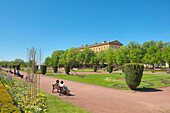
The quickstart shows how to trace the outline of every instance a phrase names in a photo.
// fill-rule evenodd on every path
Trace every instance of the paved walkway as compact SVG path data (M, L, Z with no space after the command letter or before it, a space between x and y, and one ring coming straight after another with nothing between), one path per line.
M40 88L43 90L52 94L75 105L94 113L170 113L170 87L168 87L160 88L152 92L135 92L128 90L122 90L116 89L100 86L83 83L71 81L67 80L59 79L60 81L63 80L69 88L71 91L72 96L66 97L65 95L59 96L59 94L57 93L51 93L52 86L50 84L55 83L56 79L56 78L44 76L41 76L41 84ZM25 75L27 74L24 72L20 72Z

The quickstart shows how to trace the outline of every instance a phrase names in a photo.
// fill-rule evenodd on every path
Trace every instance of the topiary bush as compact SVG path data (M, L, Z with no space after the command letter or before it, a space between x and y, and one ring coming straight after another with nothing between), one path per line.
M58 66L56 65L53 66L54 73L57 73L58 69Z
M129 87L130 88L133 90L137 88L136 87L140 85L141 79L143 75L144 65L139 63L129 63L124 65L124 70L126 83Z
M20 70L20 65L16 65L16 69L19 70Z
M15 65L12 65L12 68L15 68Z
M43 75L46 74L46 65L41 65L40 69L41 67L41 72Z
M34 73L36 73L38 70L38 65L35 65L34 69Z
M108 66L107 69L108 67L108 72L111 73L112 73L113 69L113 66Z
M66 74L70 72L70 66L69 65L65 65L64 68L65 68L65 72Z
M93 67L93 71L96 72L97 72L97 66L95 64Z

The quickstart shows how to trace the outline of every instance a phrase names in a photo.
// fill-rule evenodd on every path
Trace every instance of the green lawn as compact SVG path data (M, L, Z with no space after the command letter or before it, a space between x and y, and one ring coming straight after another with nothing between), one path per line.
M46 100L45 101L47 108L47 112L50 113L91 113L87 111L74 105L63 100L59 98L58 98L55 96L51 94L41 90L40 92L46 96Z
M112 73L108 74L98 74L82 75L76 75L78 76L72 75L44 75L47 76L59 78L75 81L86 83L98 85L114 88L121 89L129 89L125 82L125 78L124 80L125 75L124 74L120 75L119 73ZM138 87L139 88L144 88L142 87L151 88L155 88L167 86L170 86L170 75L158 74L144 74L142 78L142 82L141 83ZM124 78L122 79L116 79L118 78Z

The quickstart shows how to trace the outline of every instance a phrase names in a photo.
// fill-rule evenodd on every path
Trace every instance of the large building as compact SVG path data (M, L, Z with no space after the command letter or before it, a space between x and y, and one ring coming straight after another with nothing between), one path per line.
M109 41L111 42L104 41L101 43L96 43L91 45L87 45L87 43L84 47L83 45L80 47L79 48L80 51L83 51L84 48L88 46L89 48L95 52L98 52L106 49L109 48L119 49L123 44L116 40L114 41Z

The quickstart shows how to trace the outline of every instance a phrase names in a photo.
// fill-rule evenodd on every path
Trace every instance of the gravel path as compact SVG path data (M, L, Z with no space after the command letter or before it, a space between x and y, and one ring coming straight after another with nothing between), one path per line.
M59 78L60 82L62 80L64 81L71 91L72 95L67 97L68 96L63 95L61 96L60 97L58 93L51 93L52 87L51 83L55 83L55 82L57 78L49 77L45 76L41 76L41 84L40 88L43 90L52 94L75 105L80 107L88 111L95 113L170 113L170 87L159 88L159 89L153 91L141 92L138 91L136 92L128 90L122 90L116 89L100 86L83 83L72 81L60 79ZM27 74L24 72L20 72L25 75Z

